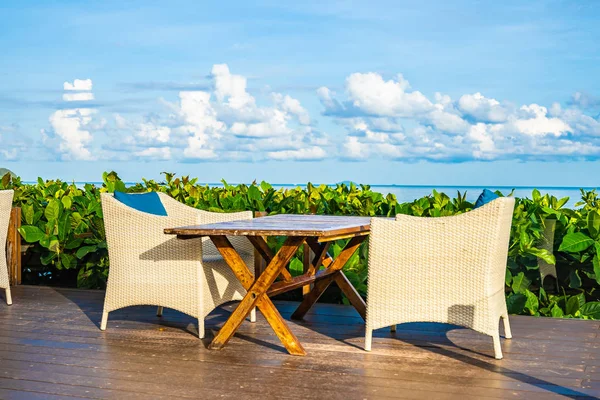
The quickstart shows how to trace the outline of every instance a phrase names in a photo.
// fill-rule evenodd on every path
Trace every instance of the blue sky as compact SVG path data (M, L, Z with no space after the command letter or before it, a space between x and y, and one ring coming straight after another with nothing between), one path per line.
M0 163L27 179L60 177L69 180L98 180L103 170L116 170L124 179L157 178L162 170L197 176L203 181L247 182L256 179L282 183L356 181L373 184L599 186L600 132L600 4L592 1L533 1L315 2L246 1L242 2L148 1L3 1L0 5Z

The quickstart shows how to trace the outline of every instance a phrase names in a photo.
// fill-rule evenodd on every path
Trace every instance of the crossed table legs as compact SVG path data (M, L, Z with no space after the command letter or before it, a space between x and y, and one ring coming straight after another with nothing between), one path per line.
M224 347L253 308L258 308L289 353L293 355L305 355L306 352L296 337L290 330L268 296L281 293L314 283L313 289L306 295L298 308L292 315L292 319L302 319L334 280L359 313L364 319L366 307L365 303L347 279L341 270L367 236L354 236L334 261L327 253L328 244L319 242L313 237L289 236L279 251L273 256L262 237L256 236L247 236L254 246L268 264L264 271L256 279L225 235L209 237L247 291L247 293L210 344L209 349L220 349ZM306 242L316 255L307 274L292 279L286 267L301 245ZM325 270L317 271L322 263L328 266ZM274 282L279 275L283 278L280 282Z

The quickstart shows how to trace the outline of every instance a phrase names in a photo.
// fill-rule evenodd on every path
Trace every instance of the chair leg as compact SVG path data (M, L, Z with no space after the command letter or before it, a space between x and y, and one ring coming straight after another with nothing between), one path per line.
M204 320L203 318L199 318L198 321L198 333L199 339L204 339L205 335L205 331Z
M104 331L105 329L106 331L108 316L109 313L107 311L103 311L102 318L101 322L100 329Z
M5 291L5 293L7 305L12 305L12 301L11 292L9 287L7 287Z
M512 334L509 321L508 315L503 315L502 318L504 325L505 338L507 339L511 339L512 338Z
M495 358L499 360L503 358L499 333L497 333L492 336L493 340L494 348Z
M159 317L162 317L163 313L163 308L162 306L158 306L157 309L157 313L155 314Z
M364 347L365 351L371 351L372 339L372 329L368 328L366 328L365 337L365 343Z
M390 327L390 332L396 332L397 330L397 325L395 324Z
M250 321L251 323L255 323L256 321L257 315L256 311L256 307L252 309L250 313Z

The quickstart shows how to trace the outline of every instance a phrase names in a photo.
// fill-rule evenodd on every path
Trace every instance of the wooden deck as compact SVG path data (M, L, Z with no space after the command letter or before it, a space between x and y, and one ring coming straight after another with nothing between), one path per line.
M504 360L494 361L491 339L468 330L433 324L401 324L395 334L382 329L375 333L372 353L363 352L363 322L352 307L318 304L302 323L289 323L309 354L304 357L289 356L262 318L255 325L246 321L225 349L218 351L206 350L207 341L197 339L194 319L168 309L162 318L155 317L155 308L137 307L111 313L107 332L98 329L104 292L24 286L13 288L14 306L0 305L0 399L105 398L209 398L258 399L283 398L376 399L381 398L444 399L521 398L528 399L600 397L600 322L519 317L510 317L515 339L503 342ZM210 338L229 312L226 308L215 311L206 321ZM297 303L276 302L284 318L289 318Z

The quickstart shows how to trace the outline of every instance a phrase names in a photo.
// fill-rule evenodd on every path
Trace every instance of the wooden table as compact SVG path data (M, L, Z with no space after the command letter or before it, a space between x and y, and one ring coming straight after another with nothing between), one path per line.
M370 217L355 217L308 215L288 215L284 214L246 220L165 229L165 234L173 234L182 239L208 236L247 291L247 293L213 340L208 348L215 349L223 348L253 308L258 308L290 354L297 355L306 355L305 350L285 322L271 301L269 297L302 287L314 284L311 290L306 293L302 302L292 315L292 319L302 319L334 280L364 320L366 311L366 304L343 273L342 268L367 237L370 231ZM228 240L227 236L246 236L267 264L263 272L256 271L257 279ZM306 243L315 254L305 274L293 278L286 267L299 248ZM268 236L283 236L287 237L281 249L274 255L264 239ZM333 240L350 239L337 258L333 259L328 250ZM325 266L324 270L319 270L321 266Z

